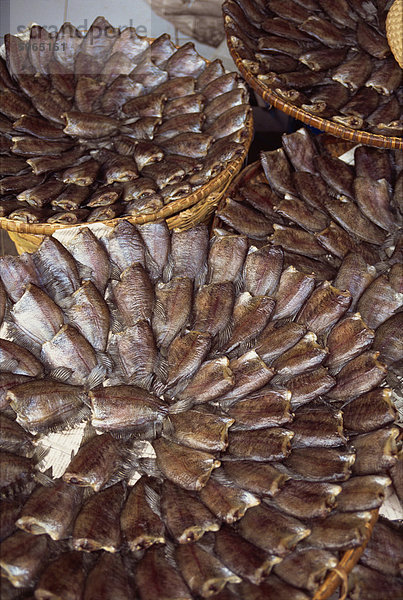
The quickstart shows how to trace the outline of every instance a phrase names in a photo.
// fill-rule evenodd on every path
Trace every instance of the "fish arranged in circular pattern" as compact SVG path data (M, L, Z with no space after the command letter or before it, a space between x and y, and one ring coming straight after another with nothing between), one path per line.
M303 110L310 115L332 121L349 128L386 136L402 136L403 124L401 115L402 97L402 72L389 47L385 31L385 21L391 2L331 0L291 0L285 3L280 0L258 1L254 3L249 0L226 0L223 6L224 19L227 36L245 68L285 102Z
M379 239L363 242L343 224L337 224L335 239L349 240L351 247L340 257L311 232L291 219L289 207L268 212L270 201L291 195L299 202L291 173L314 177L317 192L325 190L326 202L339 202L336 185L307 170L295 171L279 149L275 169L267 152L261 157L269 179L239 187L243 200L231 198L218 212L227 227L215 229L212 239L205 224L186 231L169 231L164 221L135 226L123 220L99 239L85 227L62 242L49 236L34 254L0 258L2 328L0 334L1 499L2 505L0 564L7 599L34 594L37 600L54 596L88 600L190 598L308 600L347 549L358 547L367 539L369 524L393 480L398 491L399 432L389 377L396 378L401 355L401 256L395 234L393 248ZM86 423L82 444L59 479L40 471L42 437L51 431L64 431L78 423ZM374 174L390 170L390 184L396 188L396 170L391 154L357 148L354 172L357 176L370 155ZM302 130L285 138L286 149L296 141L306 151L290 153L291 161L308 157L307 147L314 148L313 164L325 159ZM354 576L354 598L361 598L360 569L377 569L381 559L375 550ZM314 208L306 199L305 209L317 226L332 215L323 204ZM278 230L292 235L293 245L275 237ZM233 232L240 222L247 230ZM332 162L334 180L341 184ZM395 562L393 577L400 577ZM398 219L392 203L388 209Z
M21 37L5 35L4 58L0 58L0 154L0 215L22 222L77 223L112 219L116 217L155 213L168 203L188 196L214 178L234 159L246 154L245 141L249 135L250 108L246 86L236 73L227 73L219 60L208 62L200 56L190 42L176 49L167 33L154 40L138 36L134 27L115 29L102 17L98 17L85 35L69 23L64 23L56 35L35 24Z

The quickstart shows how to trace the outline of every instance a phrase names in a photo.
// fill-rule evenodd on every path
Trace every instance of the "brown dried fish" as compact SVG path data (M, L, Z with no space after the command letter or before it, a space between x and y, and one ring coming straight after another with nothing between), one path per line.
M228 281L237 282L240 276L241 269L244 262L247 251L247 240L245 236L233 235L215 235L212 239L208 257L208 283L222 283Z
M290 479L284 485L273 500L276 506L286 513L298 518L305 519L309 519L317 517L324 517L334 509L338 503L338 499L339 495L342 491L342 487L338 485L330 483L321 483L309 481Z
M264 388L241 400L234 403L230 408L228 412L229 416L235 420L235 425L231 430L240 429L256 429L279 425L283 425L292 421L293 416L290 409L290 402L291 396L288 390L281 390L277 391L269 389Z
M239 531L247 540L261 548L270 554L274 554L281 557L285 556L303 539L310 535L311 531L308 527L298 520L266 505L261 505L250 509L239 523Z
M180 231L174 229L171 238L171 253L169 271L166 278L171 279L170 275L173 277L188 277L192 279L196 279L196 283L202 283L206 264L209 240L208 231L205 225L201 224L189 230Z
M80 448L78 452L73 458L63 476L63 480L68 483L82 487L91 487L96 493L115 475L122 463L122 457L118 442L108 433L98 436L96 435L83 445Z
M355 600L377 600L380 595L386 600L393 600L401 594L402 583L400 578L392 577L389 575L385 575L376 570L371 569L358 564L353 569L349 577L349 588L351 597Z
M229 583L240 583L241 579L225 566L211 553L207 551L196 543L192 544L183 544L178 546L175 551L175 558L181 573L192 592L199 594L204 598L209 598L217 594Z
M192 596L184 581L172 561L167 558L162 548L155 547L148 550L137 564L135 574L135 580L138 587L144 600L169 600L175 596L179 600L191 600ZM158 572L158 577L154 576Z
M38 536L33 536L23 531L19 531L14 534L2 542L0 553L0 565L5 575L15 588L27 588L31 587L44 566L48 549L48 543L46 535Z
M282 272L275 297L276 303L273 319L280 319L294 315L298 311L305 301L310 295L315 285L315 278L311 275L307 275L298 271L292 265Z
M168 283L158 282L155 288L156 299L155 308L153 315L153 328L159 347L165 347L169 345L186 323L190 314L193 286L193 282L188 277L174 277Z
M148 116L155 117L162 117L163 107L167 99L166 95L156 92L143 95L133 98L124 104L123 109L124 113L131 117L144 117Z
M31 534L36 535L48 534L54 540L59 540L67 538L71 533L73 523L82 501L82 490L76 486L71 486L60 480L50 487L43 486L38 487L28 499L24 506L16 523L17 527Z
M175 53L170 56L164 66L168 73L170 78L177 77L190 76L196 78L202 73L206 66L206 62L196 51L193 42L188 42L181 46Z
M109 254L109 258L113 265L121 272L136 263L141 264L144 268L145 262L145 248L141 237L133 225L127 221L120 221L111 231L105 243L107 250Z
M84 600L113 600L113 598L121 600L130 600L132 592L127 571L122 556L118 553L113 554L106 552L102 552L96 564L88 574L86 580ZM105 573L109 574L105 580Z
M24 348L11 341L4 339L0 339L0 371L8 371L15 374L31 376L32 377L41 377L43 374L43 367L40 362L36 359L34 355Z
M93 427L100 431L123 431L137 428L152 423L156 423L162 419L167 413L167 406L157 398L143 389L135 386L116 385L116 386L101 387L88 393L91 404L92 416L92 423Z
M373 349L380 352L380 359L388 365L395 363L403 358L402 351L403 312L399 312L388 319L377 328L373 345Z
M181 488L167 480L163 483L161 502L161 507L165 522L167 527L175 539L182 544L197 541L206 533L210 531L218 531L219 527L219 521L210 511L207 507L202 504L193 494Z
M327 369L322 367L320 367L312 371L301 373L287 380L287 389L292 393L291 405L293 409L309 402L317 397L325 394L335 385L336 381L329 373Z
M343 425L342 412L330 409L327 405L319 404L318 405L298 408L295 412L293 423L293 429L294 435L292 443L293 448L314 447L332 447L341 445L347 441L343 431Z
M356 459L353 468L353 472L358 475L368 475L376 473L382 474L384 471L394 466L397 461L397 455L398 451L397 444L398 437L400 432L398 428L394 426L380 429L354 437L352 441L356 454Z
M401 532L399 524L385 519L381 517L376 523L369 541L361 558L361 563L371 568L376 569L386 575L397 576L401 573L401 561L402 557L401 538ZM380 477L375 478L380 480Z
M374 279L376 275L376 271L373 266L369 266L361 255L355 252L350 252L345 256L334 281L334 286L341 290L347 290L351 293L352 299L350 310L355 308L360 297L365 290L371 283Z
M347 480L350 476L352 466L355 460L355 455L353 451L342 448L334 448L321 446L317 447L295 448L284 462L284 464L289 470L310 481L342 481Z
M12 420L0 413L0 449L15 454L31 458L34 454L33 437L19 425L16 421Z
M98 162L90 158L86 161L82 162L78 165L71 167L64 171L62 175L62 179L65 184L74 184L80 186L89 186L93 184L98 174L100 167Z
M388 388L377 388L355 399L343 406L343 418L345 427L349 430L356 431L361 433L368 432L393 422L396 417L396 412L392 400L392 391Z
M326 550L314 549L302 549L284 558L281 563L275 566L274 570L277 575L286 582L299 588L303 588L313 593L323 582L328 572L336 567L338 563L336 556Z
M386 179L381 179L375 180L368 177L355 177L354 184L355 197L358 205L364 214L374 223L386 231L391 232L395 230L397 226L396 219L396 215L391 211L389 184Z
M53 200L58 197L65 187L63 183L55 179L51 179L23 192L17 195L17 199L37 208L42 208Z
M311 532L305 543L310 546L316 548L334 550L343 550L360 546L367 538L368 533L367 524L371 520L372 512L362 512L346 513L336 512L331 514L324 519L317 519L311 522Z
M205 362L204 361L184 389L176 395L176 399L180 402L179 406L188 405L191 403L198 404L209 402L227 394L234 386L235 382L234 376L229 366L229 359L225 356Z
M109 351L113 358L119 372L124 381L137 384L140 386L148 389L152 381L154 372L156 370L157 354L157 350L152 330L148 322L144 320L140 320L134 325L125 329L114 336L110 342ZM116 350L113 348L116 344Z
M235 380L235 384L232 390L225 394L221 400L227 404L235 399L239 399L256 390L260 389L270 381L274 374L274 370L267 367L255 351L253 350L244 354L237 358L232 359L229 364L230 368L233 373Z
M120 482L91 496L82 507L74 523L72 535L72 545L75 550L90 552L101 550L114 553L118 551L121 544L120 521L120 513L125 497L125 488Z
M257 339L255 349L265 362L269 364L273 360L292 347L300 340L305 333L305 328L301 325L291 322L279 323L271 322L262 330Z
M153 312L154 298L154 292L152 284L146 271L140 263L135 263L123 271L120 276L120 281L112 283L113 296L119 315L124 325L129 327L135 325L139 320L143 319L150 320Z
M250 246L245 262L243 271L244 289L254 296L263 295L269 296L275 292L280 278L283 262L283 250L279 247L274 247L270 245L266 245L257 250L254 246Z
M370 56L366 53L358 51L353 54L334 71L331 77L335 81L348 88L351 92L355 92L363 85L370 75L372 70L372 62Z
M235 421L231 417L216 415L211 413L198 410L190 410L185 412L173 413L169 414L169 421L164 424L164 427L171 438L177 442L196 449L208 451L224 451L228 444L228 430Z
M316 342L317 336L310 330L300 341L276 359L272 364L278 376L282 379L287 379L291 376L295 375L318 366L324 361L327 355L328 351Z
M191 330L181 335L177 336L170 345L167 352L166 367L166 386L172 386L185 378L189 378L197 370L208 353L211 345L211 335L206 332L202 332L195 330Z
M219 333L224 331L228 328L234 304L235 296L235 291L232 283L228 281L223 283L214 283L202 286L198 290L195 296L193 309L194 313L194 317L193 328L198 331L209 333L213 337Z
M47 565L38 582L35 589L35 595L38 600L45 600L52 597L69 597L73 600L77 600L82 597L84 590L86 575L83 562L83 556L80 552L69 551L64 553Z
M158 513L156 493L150 485L149 479L143 476L136 483L129 494L121 515L121 527L123 536L128 546L131 551L146 549L157 543L165 543L164 526Z
M153 442L153 446L157 457L157 465L167 479L187 490L199 491L207 482L211 474L212 470L220 466L220 461L216 459L212 454L199 450L191 449L161 437Z
M230 431L229 436L229 440L228 453L235 458L250 459L261 461L274 460L280 460L288 456L291 451L291 441L294 436L294 432L280 427L269 427L260 429L252 430Z
M380 228L365 217L354 202L342 196L340 200L332 199L325 203L326 208L331 215L347 232L356 236L360 239L367 242L378 245L382 245L385 240L385 232Z
M360 477L352 477L347 481L342 484L342 490L337 499L337 506L339 510L343 512L361 510L370 510L378 508L383 502L387 491L386 489L392 482L390 478L383 475L368 475Z
M296 321L304 326L318 335L322 335L334 325L343 315L349 308L351 301L351 295L349 291L341 291L333 286L327 280L314 290L299 312Z
M244 600L266 600L267 598L274 597L278 600L308 600L308 596L301 590L289 585L276 576L272 574L269 578L258 586L244 581L238 586Z
M293 227L287 227L273 223L274 234L269 239L272 243L274 245L282 246L284 250L287 250L296 254L300 254L308 257L317 258L325 255L325 251L320 245L313 234Z
M326 342L329 352L326 363L332 374L336 373L346 362L357 356L371 345L374 339L374 332L369 329L361 317L360 313L355 313L338 322L329 333Z
M228 225L233 228L238 232L254 239L264 239L273 232L273 228L271 222L260 213L249 207L244 203L237 202L231 198L227 198L225 205L216 212L217 216Z
M260 500L254 495L249 492L234 486L232 481L228 480L222 470L218 469L212 475L206 484L200 492L200 498L209 509L221 520L230 523L240 520L248 509L259 504Z

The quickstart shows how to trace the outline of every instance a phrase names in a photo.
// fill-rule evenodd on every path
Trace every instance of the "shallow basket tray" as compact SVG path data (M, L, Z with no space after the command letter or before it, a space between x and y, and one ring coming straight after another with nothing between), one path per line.
M362 545L345 551L337 566L331 570L322 584L314 594L311 600L326 600L331 597L337 588L341 586L340 596L340 600L344 600L347 596L347 584L348 576L351 571L358 562L368 543L372 534L373 528L378 518L378 508L370 511L372 515L371 520L365 526L367 530L367 535L366 539ZM236 194L237 188L250 182L256 183L266 181L265 176L259 160L247 166L233 181L222 200L223 203L226 198L232 194ZM213 227L220 227L224 226L219 217L214 216ZM334 155L338 151L334 148Z
M226 30L227 44L231 55L239 71L246 81L263 100L283 112L315 128L329 133L337 137L357 143L383 148L396 149L403 149L403 139L396 137L379 135L359 130L355 130L314 115L283 101L271 88L264 84L246 68L231 41L231 34Z

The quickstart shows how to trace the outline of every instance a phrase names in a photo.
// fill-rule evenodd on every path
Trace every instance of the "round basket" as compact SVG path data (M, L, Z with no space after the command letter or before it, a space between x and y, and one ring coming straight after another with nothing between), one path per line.
M208 219L214 211L220 200L225 193L234 176L241 170L248 153L254 134L253 118L251 110L245 124L243 139L239 142L243 147L243 151L237 157L230 161L224 169L217 175L188 195L170 202L154 212L139 214L132 216L123 216L108 220L96 221L95 225L100 224L112 227L122 220L126 220L134 224L140 224L165 219L169 227L184 230ZM50 236L56 231L61 229L83 227L90 227L94 224L90 222L84 222L72 224L52 223L29 223L21 222L4 217L0 217L0 228L6 230L16 246L18 253L35 251L42 241L44 236ZM155 38L145 37L144 39L151 44ZM27 35L27 30L20 35L21 39ZM203 58L207 66L212 61Z
M395 0L395 1L389 11L386 21L386 33L389 45L394 56L399 65L403 70L403 0Z
M261 81L249 70L245 66L240 55L239 55L231 41L231 33L226 26L226 32L227 44L231 55L238 69L244 78L254 91L266 102L272 106L308 125L331 134L337 137L357 143L383 148L398 149L403 149L403 140L397 137L381 135L359 130L352 129L345 126L311 114L304 110L286 102L269 87ZM402 43L402 20L399 21L395 16L391 15L389 20L393 23L393 44L397 49L397 45ZM224 18L224 26L227 24ZM390 40L389 41L392 49L392 44ZM402 47L400 44L400 53ZM394 3L398 4L399 0Z
M371 537L373 529L377 521L378 517L379 509L370 510L372 516L370 520L365 526L367 534L364 543L358 547L346 550L342 555L337 566L331 570L321 585L313 595L312 600L328 600L340 587L339 596L339 600L345 600L347 597L347 584L349 574L358 562L366 547ZM260 161L256 161L247 166L233 181L229 188L220 205L223 205L227 197L232 197L241 203L242 199L237 192L238 189L248 183L257 183L268 182L262 168ZM344 152L351 149L351 144L329 136L321 135L321 142L333 156L339 156ZM228 226L216 215L213 221L213 228L221 228L228 229Z
M153 213L131 216L120 217L107 221L95 222L112 227L122 220L126 220L134 224L141 224L162 219L166 219L168 225L171 229L175 228L184 230L208 219L214 211L233 179L241 170L249 149L253 136L253 120L252 115L247 123L247 139L243 142L244 148L243 153L226 167L222 172L192 194L169 203L158 211ZM19 254L26 251L33 252L40 244L45 236L50 236L56 231L61 229L83 227L91 227L91 223L85 223L70 225L63 224L37 223L32 224L15 221L4 217L0 217L0 228L6 230L15 244Z

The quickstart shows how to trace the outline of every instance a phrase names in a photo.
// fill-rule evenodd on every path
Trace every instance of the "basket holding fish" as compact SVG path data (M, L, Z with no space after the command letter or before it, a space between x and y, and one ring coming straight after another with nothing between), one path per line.
M33 254L0 258L0 290L2 327L0 333L0 495L8 516L2 523L0 566L8 596L30 593L39 599L67 593L90 600L119 595L122 599L201 598L302 600L327 598L340 581L334 574L347 573L365 548L398 462L398 428L389 379L401 349L401 331L396 322L398 276L394 252L385 258L378 244L371 248L380 260L369 268L357 253L358 266L351 278L351 253L343 260L334 254L331 265L315 255L306 271L305 250L290 257L288 244L270 241L246 223L249 231L216 230L212 240L204 223L185 231L170 231L164 221L134 225L124 220L99 237L87 228L76 228L68 241L50 235ZM50 474L42 449L53 433L69 432L79 423L84 430L81 442L58 475ZM358 599L364 574L377 567L376 540L393 537L381 526L373 546L369 545L351 585ZM383 590L395 590L400 583L397 558L389 563ZM270 186L249 181L256 198ZM301 132L288 137L287 148L300 141ZM289 179L281 161L283 185Z
M252 2L248 0L226 0L223 9L228 46L232 56L241 73L254 90L270 104L305 123L344 139L379 147L402 149L403 124L401 115L402 97L402 71L389 46L385 32L385 23L390 2L347 2L340 0L288 1L276 0Z
M189 208L184 221L187 227L192 224L192 208L199 219L212 211L222 191L242 166L252 138L252 120L246 87L237 73L226 73L219 59L210 63L198 54L191 42L176 48L167 33L154 40L138 36L135 28L115 29L104 18L98 17L85 36L66 22L55 36L36 24L19 37L7 34L0 61L2 89L0 104L1 150L0 195L0 227L20 233L49 235L59 227L100 221L109 222L122 217L140 223L176 215L175 226L180 226L180 213Z

